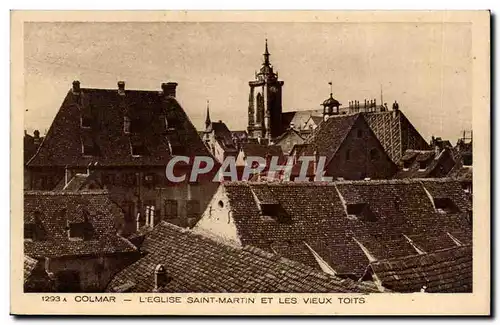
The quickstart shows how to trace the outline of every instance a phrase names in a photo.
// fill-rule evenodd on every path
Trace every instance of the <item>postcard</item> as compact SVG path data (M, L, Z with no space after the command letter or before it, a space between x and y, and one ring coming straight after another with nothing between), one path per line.
M25 315L490 315L490 12L486 11L109 11L11 11L11 131L11 314Z

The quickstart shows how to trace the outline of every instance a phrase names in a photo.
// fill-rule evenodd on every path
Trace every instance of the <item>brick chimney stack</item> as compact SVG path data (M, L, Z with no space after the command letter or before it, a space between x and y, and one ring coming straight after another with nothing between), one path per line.
M176 97L176 88L178 84L179 83L173 82L168 82L166 83L162 83L161 87L165 96Z
M80 92L80 82L78 80L74 80L76 81L73 81L72 86L72 92L75 94L79 94Z
M168 282L168 280L167 273L165 268L162 264L158 264L155 268L154 275L154 291L157 292L161 289L159 288L165 287Z
M118 81L117 86L118 84L118 94L121 95L125 95L125 82L123 81Z

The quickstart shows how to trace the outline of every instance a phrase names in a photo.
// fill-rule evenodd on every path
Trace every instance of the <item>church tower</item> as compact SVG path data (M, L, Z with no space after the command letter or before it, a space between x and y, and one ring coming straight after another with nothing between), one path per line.
M283 132L281 123L282 111L282 87L284 82L278 80L278 74L274 72L269 59L270 55L268 48L267 40L266 38L264 57L264 61L258 73L255 74L255 80L249 82L250 87L248 113L248 133L250 138L262 138L270 140L279 136Z

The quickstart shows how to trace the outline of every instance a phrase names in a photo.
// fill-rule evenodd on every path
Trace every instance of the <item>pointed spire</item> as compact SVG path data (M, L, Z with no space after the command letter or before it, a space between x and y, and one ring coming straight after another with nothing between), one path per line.
M266 37L265 44L265 53L263 54L264 56L264 65L269 65L270 63L270 59L269 61L270 54L268 50L268 46L267 39Z
M209 100L207 100L207 114L205 124L206 128L208 128L209 127L211 123L209 111Z

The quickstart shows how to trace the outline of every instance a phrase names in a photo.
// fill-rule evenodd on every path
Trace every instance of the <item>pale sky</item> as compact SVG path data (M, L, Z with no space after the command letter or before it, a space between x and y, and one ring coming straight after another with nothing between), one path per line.
M249 82L261 65L265 38L268 38L271 62L284 82L283 95L283 110L319 109L330 92L328 82L333 81L333 96L346 106L350 100L380 99L382 85L384 101L390 106L397 99L402 110L427 141L433 135L449 139L454 144L464 129L471 130L472 112L471 102L472 88L471 28L467 23L194 23L156 23L26 23L24 48L25 62L25 128L30 132L37 128L43 133L48 129L73 81L80 80L82 87L117 89L117 80L125 80L127 89L160 90L161 82L172 81L178 82L177 98L197 128L204 129L206 101L210 100L211 120L222 120L233 130L246 130Z

